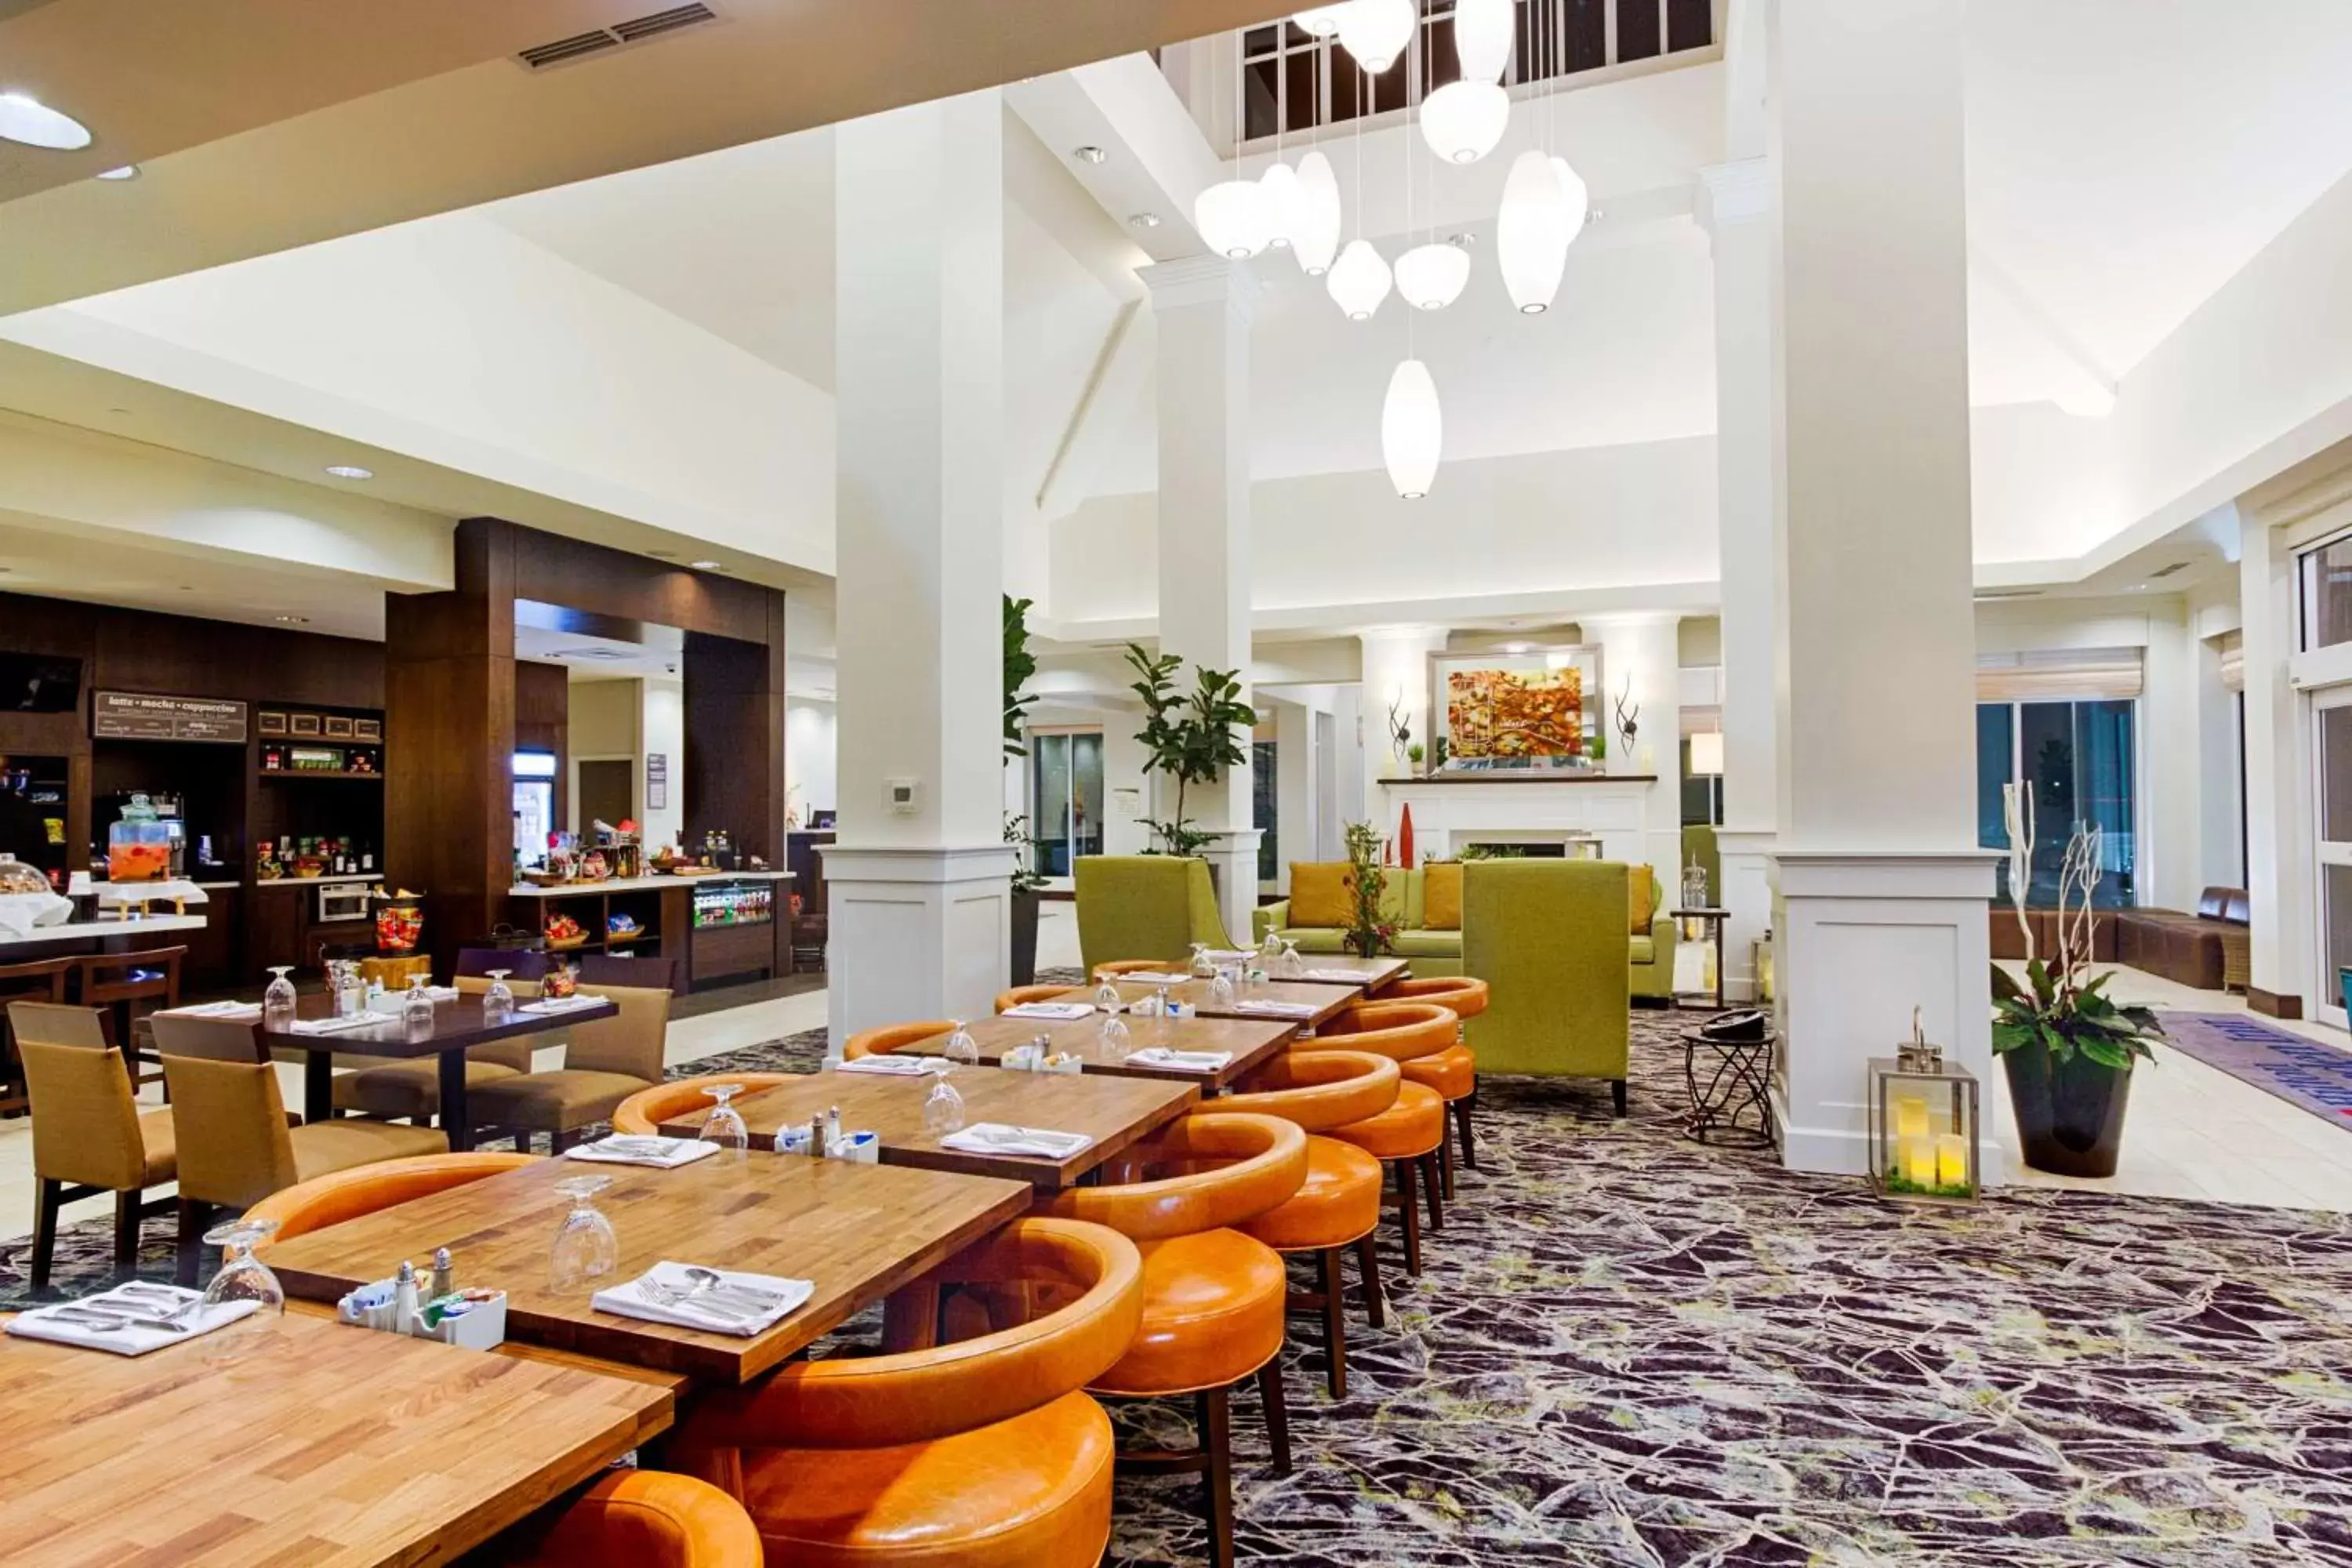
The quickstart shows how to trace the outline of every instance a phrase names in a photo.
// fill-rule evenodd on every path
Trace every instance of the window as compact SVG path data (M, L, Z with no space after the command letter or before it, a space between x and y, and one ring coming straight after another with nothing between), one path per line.
M1031 732L1028 742L1031 755L1031 831L1034 838L1033 870L1051 879L1070 877L1075 857L1102 853L1102 734L1097 730Z
M1692 769L1692 739L1686 735L1681 741L1681 821L1683 826L1721 826L1723 806L1722 776L1699 774Z
M2352 641L2352 536L2326 543L2303 553L2300 558L2301 647L2306 651Z
M2104 864L2093 900L2103 908L2136 904L2135 705L2126 699L2075 701L1985 702L1978 706L1978 790L1980 846L2007 848L2001 786L2010 783L2030 783L2033 788L2036 825L2028 900L2032 906L2054 906L2063 850L2077 822L2095 823L2105 830ZM2005 863L1999 897L2010 898Z
M1414 99L1461 77L1453 35L1454 0L1421 0L1420 40L1386 72L1370 81L1333 39L1316 39L1288 20L1248 30L1243 36L1245 139L1255 141L1406 108L1410 76L1417 60L1421 77ZM1714 43L1711 0L1517 0L1518 33L1503 83L1511 87L1661 55L1702 48Z

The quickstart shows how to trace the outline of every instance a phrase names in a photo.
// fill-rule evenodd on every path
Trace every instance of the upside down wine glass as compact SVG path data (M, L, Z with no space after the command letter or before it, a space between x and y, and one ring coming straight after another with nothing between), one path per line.
M594 1197L610 1184L610 1177L582 1175L555 1184L554 1191L569 1199L572 1205L559 1227L551 1250L550 1291L562 1295L591 1291L617 1270L619 1253L616 1233L610 1220L595 1207Z
M268 971L274 977L264 991L263 1008L265 1021L271 1026L281 1026L294 1018L298 1004L296 989L289 977L292 965L269 966Z
M730 1100L743 1089L740 1084L723 1083L709 1086L703 1091L716 1101L715 1108L709 1112L698 1133L698 1141L717 1144L724 1151L730 1149L739 1155L747 1152L749 1144L748 1127L740 1112L734 1108Z
M257 1309L243 1321L209 1334L206 1359L215 1362L237 1359L254 1348L249 1342L254 1328L270 1328L283 1316L286 1300L282 1286L271 1269L256 1256L254 1248L277 1232L278 1221L266 1218L228 1221L205 1233L204 1244L223 1249L223 1267L208 1284L195 1316L208 1321L216 1309L249 1302Z
M976 1040L969 1031L966 1020L953 1020L953 1029L946 1043L942 1053L946 1059L956 1067L977 1067L980 1062L980 1053Z
M506 980L512 971L506 969L490 969L485 972L490 983L483 996L483 1008L486 1017L495 1021L502 1021L511 1017L516 1008L516 997Z

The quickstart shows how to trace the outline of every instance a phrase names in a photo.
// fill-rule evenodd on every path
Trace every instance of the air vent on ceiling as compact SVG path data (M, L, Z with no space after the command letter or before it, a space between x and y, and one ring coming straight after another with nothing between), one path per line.
M1977 602L1983 602L2039 596L2041 589L2026 587L2022 588L1999 588L1978 590L1973 596Z
M655 38L681 29L719 19L719 13L707 4L696 3L672 7L521 50L515 58L528 69L537 71Z
M620 650L593 647L556 650L549 657L562 660L584 660L616 661L627 658L631 655Z
M2186 560L2173 563L2150 574L2150 580L2167 577L2188 568L2191 563Z

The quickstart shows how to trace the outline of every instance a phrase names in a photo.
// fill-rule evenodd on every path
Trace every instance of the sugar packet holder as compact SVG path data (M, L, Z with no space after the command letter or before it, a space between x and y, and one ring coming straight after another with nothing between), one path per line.
M463 1290L417 1305L406 1328L401 1327L394 1300L395 1280L388 1279L353 1289L338 1301L338 1320L342 1323L477 1350L492 1350L504 1342L508 1299L504 1291Z
M879 1161L880 1145L877 1133L871 1131L846 1131L838 1139L828 1142L824 1157L856 1163L877 1164ZM774 1133L774 1153L807 1157L810 1153L814 1131L807 1125L785 1125Z

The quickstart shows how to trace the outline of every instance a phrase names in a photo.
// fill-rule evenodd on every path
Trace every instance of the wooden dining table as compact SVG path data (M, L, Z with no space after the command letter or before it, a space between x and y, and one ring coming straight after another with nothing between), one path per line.
M883 1164L1024 1181L1046 1193L1075 1185L1098 1166L1190 1110L1199 1100L1198 1086L1162 1079L1034 1072L991 1068L967 1068L952 1074L952 1083L963 1100L965 1129L987 1122L1088 1134L1090 1144L1059 1160L1028 1154L957 1150L943 1145L947 1134L926 1128L924 1106L934 1080L932 1074L898 1076L836 1069L763 1090L736 1102L757 1150L771 1151L780 1127L803 1125L837 1105L845 1130L875 1131ZM658 1124L666 1136L695 1137L708 1114L698 1110Z
M550 1013L527 1012L528 1002L502 1018L488 1016L478 995L461 995L457 1000L436 1005L432 1032L412 1034L401 1021L317 1035L298 1033L287 1026L266 1021L258 1026L263 1044L271 1049L305 1052L304 1115L307 1121L321 1121L333 1117L333 1057L338 1054L398 1058L437 1058L440 1119L453 1152L471 1148L471 1127L467 1112L466 1051L474 1046L563 1029L618 1015L618 1006L609 1001ZM322 992L299 997L296 1020L318 1020L333 1016L333 998ZM382 1005L397 1009L399 997L389 994Z
M402 1258L423 1260L448 1246L460 1285L490 1287L508 1293L508 1336L604 1360L684 1373L699 1383L747 1383L1031 1206L1034 1189L1027 1183L886 1165L730 1152L671 1170L554 1157L275 1243L262 1255L291 1295L331 1301L355 1286L391 1276ZM603 1285L622 1285L663 1260L813 1281L809 1301L761 1333L749 1337L704 1331L598 1311L588 1290L561 1294L549 1289L549 1249L571 1203L556 1184L581 1175L612 1178L593 1202L615 1226L619 1268Z
M15 1568L90 1568L96 1564L171 1563L176 1568L253 1568L260 1563L344 1568L440 1564L458 1557L667 1430L674 1416L672 1393L653 1384L472 1352L290 1313L266 1324L250 1321L135 1358L7 1336L0 1345L0 1556ZM213 1360L234 1343L236 1360Z
M1001 1015L968 1025L983 1063L993 1066L1007 1053L1045 1035L1050 1051L1077 1056L1086 1073L1160 1079L1199 1085L1204 1091L1223 1090L1287 1050L1299 1025L1283 1020L1196 1017L1169 1019L1164 1036L1154 1020L1128 1016L1129 1055L1104 1049L1099 1039L1103 1016L1095 1011L1076 1020L1056 1020ZM1227 1053L1231 1058L1222 1067L1205 1071L1132 1060L1131 1051L1155 1046L1175 1050ZM897 1054L938 1056L943 1053L947 1034L897 1047Z
M1164 987L1171 998L1194 1009L1202 1018L1237 1018L1258 1022L1280 1022L1295 1029L1319 1027L1364 994L1361 986L1296 982L1268 982L1244 986L1232 1003L1217 1003L1212 995L1212 981L1189 980ZM1160 984L1119 978L1114 982L1123 1000L1130 1005L1163 989ZM1299 1014L1272 1015L1244 1010L1253 1002L1291 1004L1307 1009ZM1081 985L1050 1000L1091 1001L1097 988Z
M1380 993L1411 973L1411 960L1394 955L1366 957L1352 954L1299 953L1302 974L1288 978L1286 983L1355 985L1360 988L1370 999L1378 999Z

